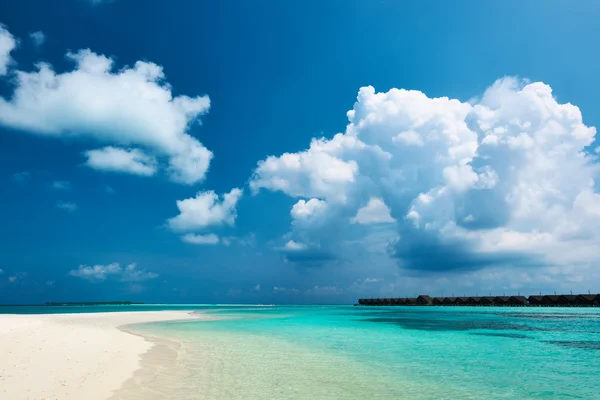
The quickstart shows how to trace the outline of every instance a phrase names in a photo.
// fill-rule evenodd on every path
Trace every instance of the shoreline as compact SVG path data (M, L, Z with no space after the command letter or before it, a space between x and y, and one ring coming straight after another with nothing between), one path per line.
M0 397L15 400L81 400L109 400L140 369L142 355L157 347L157 342L130 331L127 327L144 323L211 319L204 314L191 311L169 311L142 311L68 314L0 314Z

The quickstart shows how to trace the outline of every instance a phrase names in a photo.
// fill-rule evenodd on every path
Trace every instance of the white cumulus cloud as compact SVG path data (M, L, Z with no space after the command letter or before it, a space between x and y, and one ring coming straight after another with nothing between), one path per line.
M255 192L262 188L301 198L292 209L293 223L289 238L347 258L356 250L362 222L394 222L392 215L403 216L394 227L396 239L387 245L393 258L408 270L430 270L477 269L500 265L576 265L582 268L593 264L600 256L600 189L597 184L600 172L597 157L586 150L594 141L597 129L584 125L580 110L574 105L558 103L548 84L505 78L496 82L477 100L470 102L445 97L431 98L416 90L393 89L380 94L372 87L361 88L353 108L347 113L348 121L345 131L329 139L313 139L308 150L269 157L259 163L251 178L250 185ZM325 222L318 225L299 222L319 212Z
M42 46L45 42L46 38L45 34L41 31L37 31L29 34L29 36L34 46L38 47Z
M390 223L396 222L390 213L390 210L382 200L373 196L366 205L358 210L356 216L351 219L352 223L367 225L367 224Z
M304 244L293 240L289 240L285 245L283 249L287 251L302 251L307 249L307 246Z
M221 241L217 235L213 234L202 235L189 233L181 237L182 241L192 244L203 245L212 245L217 244Z
M70 182L66 181L54 181L52 184L52 188L58 190L70 190L72 186Z
M156 173L158 166L156 158L148 155L138 149L125 149L108 146L101 149L89 150L84 153L87 159L86 165L91 168L103 171L118 172L126 173L143 176L151 176Z
M108 276L120 274L122 270L119 263L113 263L106 265L93 265L95 266L80 265L78 269L69 271L68 275L75 277L85 279L91 281L101 281L106 280Z
M9 67L13 61L10 55L17 45L17 41L9 31L0 23L0 76L6 75Z
M137 61L134 65L117 68L113 59L85 49L67 53L67 59L76 65L71 71L57 73L49 63L38 63L35 71L15 71L14 90L10 98L0 98L0 124L16 129L48 137L81 137L109 145L132 146L140 147L153 156L166 161L165 168L172 180L186 184L191 184L201 181L205 176L213 154L189 133L191 126L198 121L200 116L209 111L210 103L208 96L189 97L184 95L174 96L161 66L151 62ZM14 40L5 29L0 34L0 74L6 73L10 51L14 46Z
M67 212L69 212L71 213L77 210L77 206L75 203L69 202L60 201L56 203L56 207Z
M112 277L116 278L123 282L141 282L157 278L159 275L155 273L137 269L137 265L134 263L128 265L123 269L119 263L113 263L105 265L96 265L92 266L84 265L80 265L77 269L69 271L68 275L93 282L104 281L109 278Z
M236 206L243 193L242 189L234 188L230 192L223 195L220 202L219 197L214 191L199 192L195 197L177 201L177 207L181 213L167 221L169 227L175 231L195 231L202 230L209 227L224 225L233 225L237 216Z
M303 200L299 200L292 208L290 213L292 217L297 220L306 220L317 217L323 212L325 211L327 203L324 201L314 198L307 201Z

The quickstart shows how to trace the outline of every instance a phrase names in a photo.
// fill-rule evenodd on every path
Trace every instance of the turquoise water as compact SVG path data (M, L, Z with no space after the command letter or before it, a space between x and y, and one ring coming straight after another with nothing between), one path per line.
M222 393L241 373L246 380L260 381L259 389L238 385L239 397L233 392L222 398L331 398L492 399L600 399L600 309L407 307L377 308L341 306L306 307L230 307L210 312L228 319L205 322L167 323L147 325L144 329L182 342L191 354L204 361L196 365L195 360L187 358L188 379L205 383L210 380L214 393ZM216 356L221 367L220 375L206 376L201 368L211 368L210 360ZM228 362L240 364L243 371L225 367ZM218 351L229 354L229 359L218 358ZM192 385L190 391L203 389Z
M340 306L283 307L241 306L194 306L222 319L207 321L157 323L132 327L139 334L170 340L178 345L154 358L150 353L144 365L146 372L129 385L129 390L118 394L115 399L361 399L587 399L600 399L600 309L584 308L392 307L379 308Z

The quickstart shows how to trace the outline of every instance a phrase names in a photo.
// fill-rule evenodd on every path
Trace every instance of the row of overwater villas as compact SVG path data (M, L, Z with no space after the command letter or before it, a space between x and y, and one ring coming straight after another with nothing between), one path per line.
M415 298L387 298L359 299L358 304L366 306L475 306L540 306L563 307L579 307L600 306L600 294L584 294L574 295L544 295L524 297L525 296L486 296L456 297L431 297L427 295L421 295Z

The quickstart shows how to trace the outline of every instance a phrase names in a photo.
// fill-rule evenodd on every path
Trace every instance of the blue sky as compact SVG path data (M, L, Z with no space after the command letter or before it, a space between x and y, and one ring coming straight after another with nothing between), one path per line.
M151 302L234 302L321 303L353 302L357 297L490 292L587 291L599 288L600 206L596 126L600 124L598 19L600 8L596 2L509 1L498 3L461 1L446 5L439 2L304 1L168 2L156 0L58 1L0 1L0 183L0 303L127 299Z

